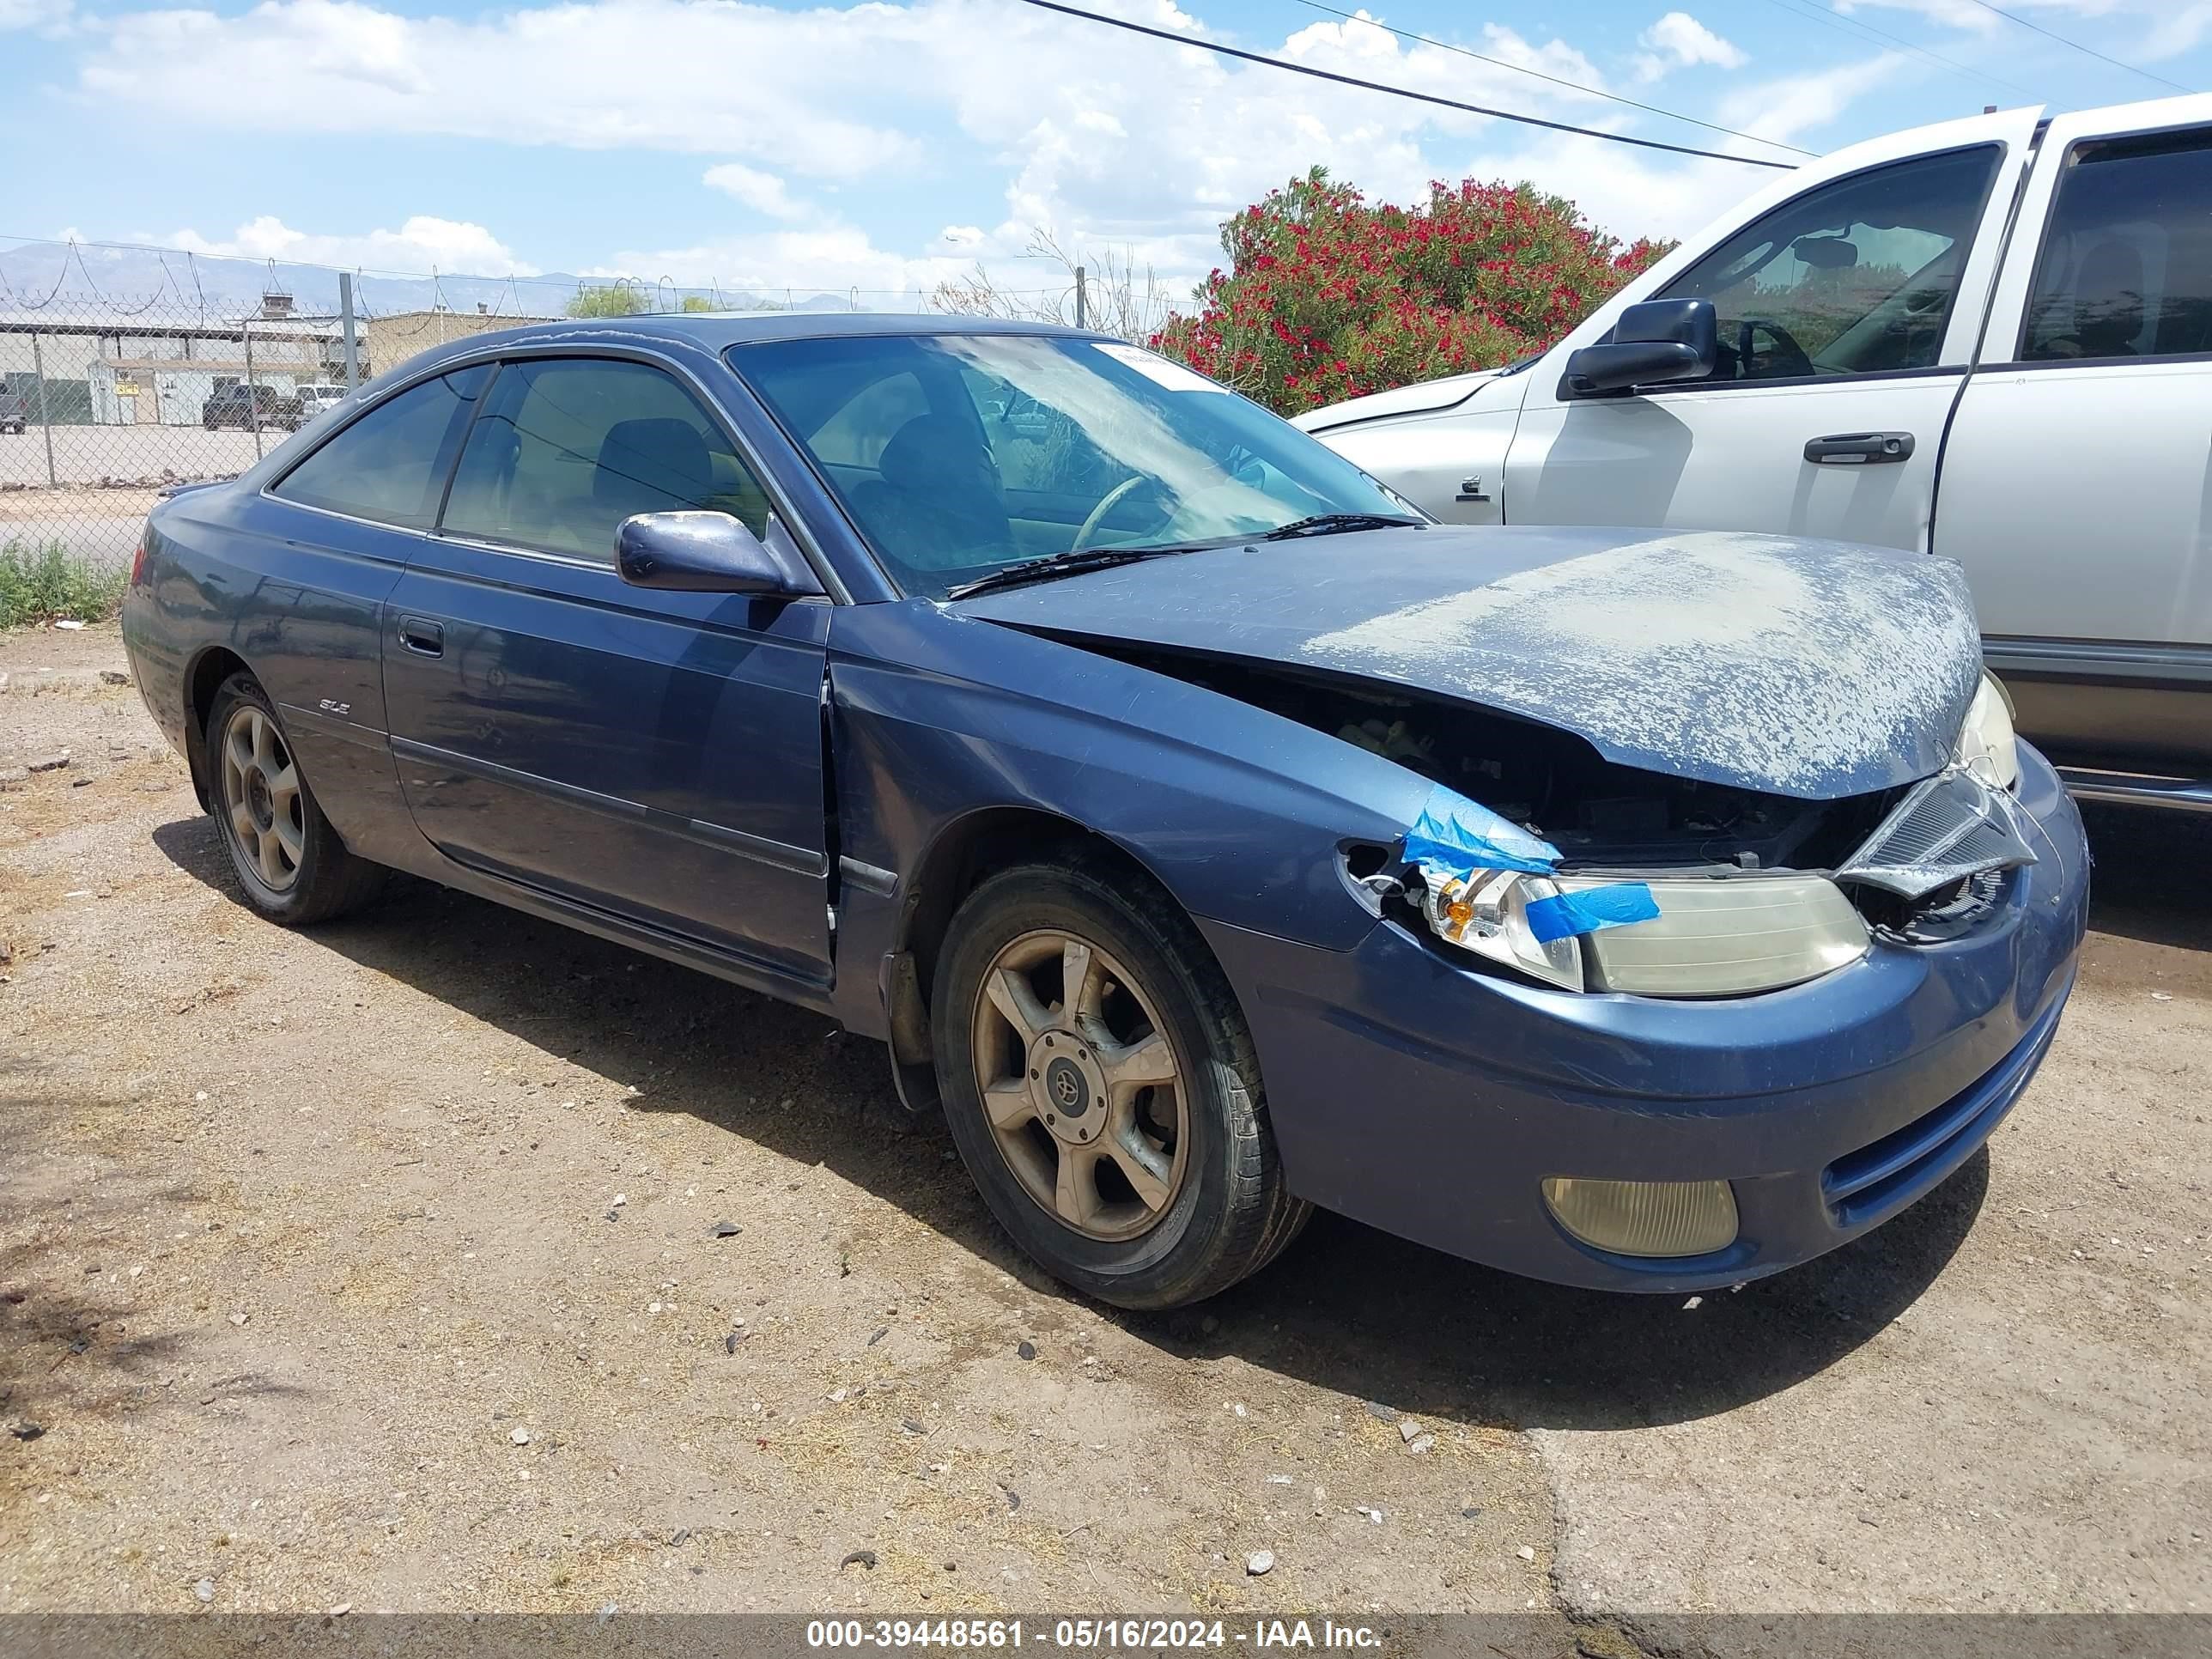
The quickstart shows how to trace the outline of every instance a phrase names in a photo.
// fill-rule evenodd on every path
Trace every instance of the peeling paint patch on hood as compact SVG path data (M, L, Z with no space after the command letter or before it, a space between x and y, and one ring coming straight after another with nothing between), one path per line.
M1805 799L1836 799L1913 781L1937 771L1950 756L1982 669L1978 635L1963 574L1954 564L1924 556L1771 535L1570 528L1425 526L1262 544L1158 560L958 601L951 611L1068 637L1115 641L1348 676L1519 715L1581 735L1609 760L1644 769Z
M1942 762L1926 750L1931 732L1948 747L1979 678L1979 641L1962 573L1951 563L1924 558L1911 565L1863 550L1750 532L1678 533L1574 557L1392 611L1309 640L1300 654L1316 664L1441 689L1579 732L1610 757L1632 763L1671 759L1672 769L1797 796L1833 796L1840 781L1873 788L1894 781L1893 761L1911 757L1917 773Z

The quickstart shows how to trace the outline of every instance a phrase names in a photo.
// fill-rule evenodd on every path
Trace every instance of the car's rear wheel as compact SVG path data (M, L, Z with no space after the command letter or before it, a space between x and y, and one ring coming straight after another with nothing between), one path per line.
M319 807L272 703L252 677L239 672L223 682L212 702L207 732L214 816L247 900L261 915L285 925L298 926L328 920L364 901L380 885L385 871L349 852Z
M939 960L933 1014L939 1086L955 1144L994 1214L1024 1249L1067 1284L1103 1300L1138 1310L1177 1307L1219 1292L1266 1264L1296 1235L1310 1208L1285 1188L1249 1030L1228 984L1188 921L1166 896L1106 865L1079 858L1012 868L985 880L957 912Z

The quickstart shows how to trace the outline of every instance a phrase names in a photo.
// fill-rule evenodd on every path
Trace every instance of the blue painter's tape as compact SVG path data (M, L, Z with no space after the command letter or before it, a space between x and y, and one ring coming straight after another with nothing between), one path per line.
M1661 911L1647 883L1623 883L1531 901L1526 907L1526 918L1534 939L1547 944L1560 938L1589 933L1602 928L1658 919Z
M1556 848L1474 801L1440 785L1435 786L1405 839L1404 854L1407 861L1465 879L1477 870L1505 870L1548 874L1561 859Z

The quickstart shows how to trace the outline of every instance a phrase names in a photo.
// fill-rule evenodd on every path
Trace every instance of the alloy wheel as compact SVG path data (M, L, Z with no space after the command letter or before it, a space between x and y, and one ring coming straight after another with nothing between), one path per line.
M305 805L294 760L276 723L264 709L248 703L237 708L228 722L222 741L222 793L228 826L235 842L264 884L276 893L289 890L297 878L305 846Z
M1167 1212L1185 1178L1188 1139L1188 1095L1176 1054L1150 1000L1120 963L1093 943L1066 930L1045 929L1023 934L1002 947L983 975L972 1014L974 1063L979 1095L999 1152L1031 1199L1065 1225L1094 1240L1121 1240L1146 1232Z

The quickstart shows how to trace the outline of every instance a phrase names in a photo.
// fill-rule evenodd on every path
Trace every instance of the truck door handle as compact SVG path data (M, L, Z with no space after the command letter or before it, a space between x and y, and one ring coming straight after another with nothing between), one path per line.
M443 626L438 622L412 616L400 617L398 625L398 635L402 645L411 652L431 657L441 657L443 647Z
M1807 441L1802 453L1806 462L1822 465L1867 465L1902 463L1914 453L1915 440L1910 432L1875 432L1827 435Z

